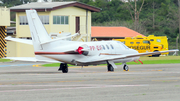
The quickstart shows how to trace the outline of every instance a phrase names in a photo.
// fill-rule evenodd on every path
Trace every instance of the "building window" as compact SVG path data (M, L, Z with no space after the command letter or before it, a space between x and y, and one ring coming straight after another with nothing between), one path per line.
M40 19L43 24L49 24L49 16L47 15L42 15L44 16L39 16Z
M53 24L64 24L62 25L66 24L70 24L69 23L68 19L69 21L68 16L53 16Z
M20 37L20 39L25 39L32 40L32 37Z
M40 18L40 19L43 24L49 24L49 16L47 15L43 15L38 17ZM20 21L19 19L20 22L20 25L28 25L28 21L26 16L19 16Z
M19 16L20 21L19 19L20 22L20 25L28 25L27 17L25 16Z

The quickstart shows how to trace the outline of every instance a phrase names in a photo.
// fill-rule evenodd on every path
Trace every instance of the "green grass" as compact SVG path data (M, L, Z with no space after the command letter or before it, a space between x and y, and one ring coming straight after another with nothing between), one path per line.
M140 57L140 59L143 63L144 64L171 64L180 63L180 56L163 56L159 57ZM51 64L45 64L41 66L48 67L59 67L60 63L53 63ZM138 60L138 63L134 62L127 62L128 66L129 65L141 64ZM116 65L120 65L123 63L116 63ZM100 64L103 66L104 65L108 65L106 64ZM68 66L72 66L74 65L69 65L68 63Z
M51 63L49 64L45 64L41 66L48 67L59 67L60 65L60 63ZM68 65L69 67L69 64Z
M13 60L7 59L0 59L0 62L9 62Z

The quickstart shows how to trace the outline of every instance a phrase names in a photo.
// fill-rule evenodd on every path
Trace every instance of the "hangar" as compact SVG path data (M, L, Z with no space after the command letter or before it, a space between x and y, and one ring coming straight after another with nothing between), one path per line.
M7 50L6 47L6 40L4 39L6 36L6 30L7 26L10 26L10 12L9 8L4 7L0 7L0 58L6 57Z
M145 36L133 30L126 27L119 27L115 26L117 27L111 26L113 27L105 26L92 26L91 29L92 33L91 31L92 34L91 35L92 40L96 39L99 40L105 40L120 39L124 39L126 37L137 37L135 36L140 35L144 37L145 37Z
M70 40L76 40L80 38L84 41L90 41L91 39L91 12L99 12L100 10L101 9L91 6L79 2L73 1L69 1L71 2L34 2L17 6L9 8L12 12L16 12L16 38L31 39L30 31L29 28L26 16L25 10L31 9L35 9L38 13L38 14L48 33L52 35L54 33L58 35L61 34L65 33L69 33L73 34L79 31L81 35L73 38ZM8 41L7 44L7 56L12 57L34 57L33 46L20 43L19 43Z

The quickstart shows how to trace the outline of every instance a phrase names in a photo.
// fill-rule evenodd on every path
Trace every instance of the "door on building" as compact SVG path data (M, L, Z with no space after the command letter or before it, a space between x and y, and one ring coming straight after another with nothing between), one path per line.
M80 17L76 17L76 26L75 24L76 28L76 34L80 29Z

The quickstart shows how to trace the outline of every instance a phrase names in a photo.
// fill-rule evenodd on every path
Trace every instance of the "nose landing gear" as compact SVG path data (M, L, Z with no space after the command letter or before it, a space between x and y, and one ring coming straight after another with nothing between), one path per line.
M123 70L125 71L129 71L129 67L125 64L124 63Z

